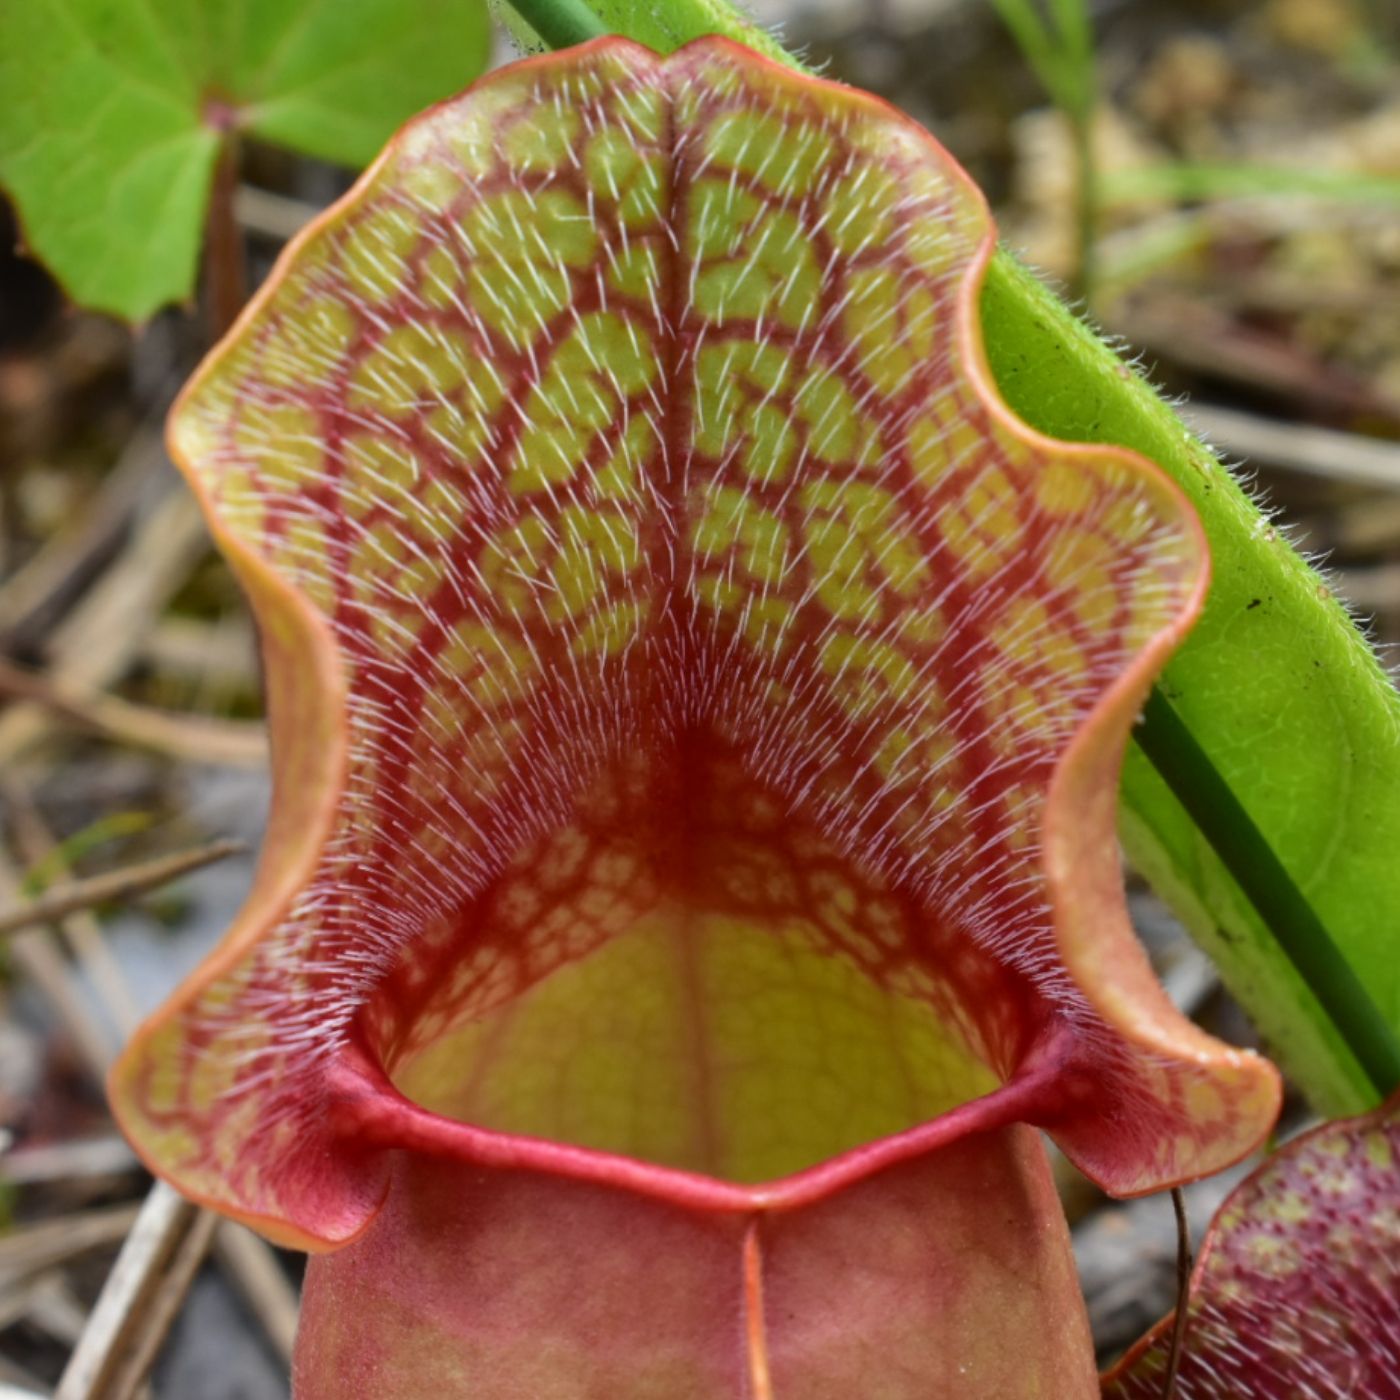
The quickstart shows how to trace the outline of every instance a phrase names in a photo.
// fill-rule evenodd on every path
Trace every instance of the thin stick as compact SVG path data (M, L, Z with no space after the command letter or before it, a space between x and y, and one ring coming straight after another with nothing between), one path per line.
M230 839L219 839L199 848L162 857L66 884L17 908L0 913L0 937L36 925L56 922L76 912L113 900L122 900L161 886L182 875L242 852L246 849L242 842Z
M65 1263L76 1256L118 1243L125 1237L137 1218L137 1207L126 1204L100 1208L16 1228L0 1240L0 1283L5 1285Z
M296 1294L287 1281L270 1246L241 1225L211 1217L218 1242L220 1262L265 1331L275 1350L289 1362L298 1309ZM106 952L100 928L92 928L93 941L78 943L79 957L106 1010L124 1036L131 1034L136 1018L132 997L118 966L107 968L95 954ZM16 816L16 831L26 859L32 863L47 858L54 846L26 795L10 784L6 796ZM63 1018L82 1045L96 1078L103 1079L115 1048L93 1038L98 1029L79 1002L69 1006ZM46 930L37 928L14 935L12 947L38 940L55 966L47 969L50 997L67 992L70 982ZM66 931L91 916L76 911L61 921ZM202 849L205 854L237 843L216 842ZM169 1294L172 1308L178 1305L180 1293ZM54 894L73 892L71 886Z
M115 548L142 499L165 472L160 427L154 416L136 428L88 502L0 585L0 634L9 644L18 636L35 632L43 618L50 615L66 596L71 597L99 567L104 554ZM172 382L168 393L163 387L158 398L162 413L175 386Z
M322 212L322 206L241 183L233 195L233 211L240 225L250 233L281 242L287 242Z
M134 1400L144 1388L144 1383L161 1345L182 1305L194 1277L207 1254L220 1218L207 1210L196 1210L188 1231L179 1242L146 1306L129 1333L130 1341L109 1389L100 1392L101 1400Z
M194 680L206 688L246 691L255 687L258 669L256 636L250 619L242 613L222 616L218 621L202 621L177 615L164 617L155 625L134 659L161 674Z
M77 1181L116 1177L136 1170L140 1164L133 1151L119 1135L110 1134L22 1147L0 1155L0 1183L11 1186ZM0 1248L13 1236L0 1238Z
M1189 1225L1183 1193L1180 1188L1172 1188L1171 1193L1177 1228L1177 1294L1168 1361L1163 1390L1163 1400L1174 1400L1188 1314L1192 1260Z
M1363 435L1272 419L1231 408L1195 402L1184 409L1185 416L1196 429L1225 453L1325 478L1394 490L1400 487L1400 445Z
M87 1068L97 1083L101 1084L118 1048L117 1038L107 1025L94 1016L75 985L75 980L52 932L46 926L26 927L8 940L7 951L17 967L35 984L64 1027ZM20 879L5 851L0 848L0 899L13 904L20 899Z
M165 603L183 584L210 546L198 507L186 491L178 489L162 500L132 535L123 552L49 637L50 677L63 686L97 688L110 683L123 672ZM0 768L9 765L30 745L46 733L52 718L39 706L24 702L9 708L0 718Z
M77 911L59 921L56 927L122 1040L131 1034L140 1020L139 1009L119 965L108 944L97 918L88 910ZM21 783L0 778L0 793L11 813L11 838L17 854L31 871L48 869L57 857L63 882L70 884L73 878L59 848L27 790ZM26 899L34 897L32 884L25 892Z
M77 1342L86 1324L86 1312L61 1270L55 1270L30 1281L24 1290L25 1294L21 1316L29 1324L71 1348Z
M43 674L20 667L0 657L0 697L36 702L71 722L113 739L199 762L263 768L267 763L267 746L263 726L257 722L222 720L200 715L174 713L132 703L113 696L58 682Z
M180 1300L212 1236L215 1219L160 1181L153 1185L107 1279L88 1324L65 1369L54 1400L126 1400L137 1388L172 1320Z
M48 1400L42 1392L21 1387L8 1381L0 1380L0 1400Z

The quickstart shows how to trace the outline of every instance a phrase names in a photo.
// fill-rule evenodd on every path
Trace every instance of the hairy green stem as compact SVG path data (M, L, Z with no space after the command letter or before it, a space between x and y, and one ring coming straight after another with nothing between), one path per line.
M1382 1098L1400 1085L1400 1045L1369 994L1333 942L1315 910L1161 690L1151 694L1135 733L1136 741L1221 860L1335 1025Z

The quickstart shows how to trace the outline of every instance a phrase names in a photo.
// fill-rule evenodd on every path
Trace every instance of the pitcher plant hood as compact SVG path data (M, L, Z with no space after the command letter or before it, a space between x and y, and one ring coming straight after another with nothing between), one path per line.
M136 1037L112 1080L118 1117L147 1163L194 1198L312 1251L344 1245L371 1227L393 1181L463 1163L509 1215L543 1182L570 1182L591 1201L600 1260L613 1207L681 1215L712 1243L738 1222L838 1209L837 1188L905 1190L931 1155L994 1156L983 1182L1037 1156L1035 1124L1108 1191L1135 1194L1216 1170L1255 1147L1275 1115L1279 1085L1267 1062L1214 1041L1177 1015L1157 985L1127 923L1113 819L1121 750L1149 683L1198 610L1208 572L1203 535L1182 496L1156 468L1123 450L1049 441L1018 421L1001 402L981 351L977 295L995 235L981 195L928 134L874 97L787 71L726 40L703 39L666 58L614 38L511 65L409 124L347 196L302 235L176 405L170 445L256 608L265 654L276 794L256 888L223 944ZM1038 1200L1044 1163L1013 1172Z

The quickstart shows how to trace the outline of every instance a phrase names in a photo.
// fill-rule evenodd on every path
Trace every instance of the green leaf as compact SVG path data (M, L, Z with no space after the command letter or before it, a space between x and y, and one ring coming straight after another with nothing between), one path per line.
M1086 112L1093 102L1093 42L1087 14L1076 0L1058 0L1047 21L1032 0L992 0L995 8L1040 82L1055 103L1067 112Z
M191 293L209 187L225 125L331 160L357 165L370 160L397 125L418 109L469 84L485 64L490 36L483 0L235 0L217 4L204 0L34 0L0 7L0 180L17 202L28 245L82 303L136 320Z

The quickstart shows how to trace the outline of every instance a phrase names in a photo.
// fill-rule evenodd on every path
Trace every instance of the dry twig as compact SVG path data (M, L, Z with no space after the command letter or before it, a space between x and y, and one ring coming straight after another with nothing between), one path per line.
M14 1228L0 1240L0 1285L9 1285L21 1279L50 1269L78 1255L120 1241L132 1227L138 1212L134 1205L119 1205L91 1210Z
M111 1288L158 1289L161 1302L173 1318L196 1267L207 1249L210 1231L218 1230L220 1260L281 1356L289 1360L298 1306L295 1292L283 1274L270 1247L244 1227L189 1205L199 1215L198 1236L203 1239L196 1257L184 1263L161 1250L144 1250L131 1257L124 1272L116 1265L102 1296ZM45 989L100 1083L116 1051L74 993L68 973L46 929L30 928L11 936L10 948L37 949L47 981ZM133 1002L119 968L88 972L122 1036L131 1034L136 1022ZM16 817L17 834L23 838L26 858L33 862L47 858L54 848L32 804L11 784L6 794ZM145 1371L136 1371L136 1359L149 1366L169 1321L168 1317L157 1333L131 1353L131 1395ZM132 1277L143 1269L170 1269L165 1281ZM68 915L67 923L90 917L82 911ZM92 932L105 955L100 929ZM94 1313L94 1326L102 1326L100 1312ZM0 855L0 876L5 868Z
M4 1380L0 1380L0 1400L48 1400L42 1392Z
M53 933L47 927L28 927L13 935L7 942L8 953L14 964L38 989L73 1042L86 1067L99 1084L118 1049L116 1036L111 1028L97 1019L83 1001ZM0 850L0 903L17 904L21 901L21 880L9 858Z
M111 683L126 667L154 617L183 583L209 546L198 508L187 492L178 489L165 498L134 533L123 552L54 632L49 650L51 679L56 685L91 690ZM0 765L10 761L45 733L50 720L45 708L25 702L0 715Z
M278 1263L275 1254L262 1239L244 1226L226 1220L220 1222L215 1241L216 1253L281 1360L290 1366L298 1318L299 1302L296 1292Z
M93 913L81 908L55 921L69 950L93 988L115 1031L124 1039L140 1021L136 1003L119 966ZM0 778L0 792L11 815L11 840L22 861L32 869L47 867L59 850L29 794L20 783ZM110 1057L101 1066L91 1065L100 1083Z
M60 1380L54 1400L130 1400L143 1380L211 1240L217 1218L188 1201L163 1182L154 1183L124 1243L95 1308Z
M54 923L76 913L110 901L127 899L164 885L180 876L244 851L246 847L238 840L219 839L192 850L171 854L80 880L68 881L38 897L7 911L0 911L0 937L39 924Z
M57 683L46 676L0 659L0 697L38 703L66 720L115 740L195 762L258 768L266 767L267 747L263 726L258 722L225 720L199 715L175 713L135 704L119 698Z
M1275 419L1216 405L1192 403L1185 410L1185 417L1209 440L1226 454L1343 482L1400 489L1400 444L1360 435Z
M33 631L65 597L73 593L116 545L141 500L160 473L166 461L159 428L152 422L137 429L90 499L68 525L53 535L29 560L0 584L0 633L7 641Z
M79 1181L119 1176L136 1169L140 1162L124 1139L114 1133L101 1136L46 1143L9 1152L0 1157L0 1182L13 1186Z
M238 221L248 232L280 242L289 241L323 211L321 207L305 201L246 184L240 184L233 194L233 212Z

